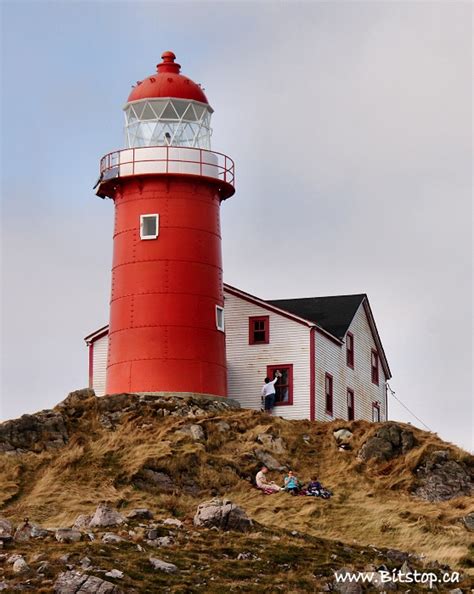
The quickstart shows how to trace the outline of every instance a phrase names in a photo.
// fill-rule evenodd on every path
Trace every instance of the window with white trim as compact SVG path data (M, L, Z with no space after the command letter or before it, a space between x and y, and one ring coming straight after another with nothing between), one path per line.
M159 236L159 214L144 214L140 216L140 237L142 240L155 239Z
M380 422L381 418L380 410L380 406L378 402L374 402L372 406L372 421L375 422Z
M223 332L224 332L224 308L221 307L216 305L216 325L217 329Z

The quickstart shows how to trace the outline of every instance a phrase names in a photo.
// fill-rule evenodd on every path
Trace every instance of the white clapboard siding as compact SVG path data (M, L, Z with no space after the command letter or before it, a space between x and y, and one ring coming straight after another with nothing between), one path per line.
M266 374L267 365L293 364L293 405L276 406L273 414L288 419L299 419L310 418L310 378L309 349L310 329L304 325L259 306L225 291L225 315L226 349L228 372L228 396L238 401L242 407L259 410L261 402L261 390ZM270 343L261 345L249 345L249 316L269 316L270 330Z
M92 357L92 386L97 396L102 396L105 394L107 361L108 345L108 333L93 342L92 345L93 350Z
M364 419L372 422L372 403L377 401L380 405L380 420L386 420L385 397L385 373L379 360L379 386L371 382L371 350L376 347L364 307L363 302L359 307L348 331L354 335L354 370L346 365L346 345L339 346L318 332L316 339L316 420L331 420L335 418L348 419L347 404L347 388L354 390L355 419ZM327 414L325 408L325 373L333 375L333 416Z

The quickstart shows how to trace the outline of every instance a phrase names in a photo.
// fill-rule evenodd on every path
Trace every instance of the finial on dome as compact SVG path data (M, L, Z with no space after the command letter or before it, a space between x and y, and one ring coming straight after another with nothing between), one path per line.
M161 57L163 61L157 65L157 69L158 73L166 72L170 72L179 73L181 68L180 64L175 63L176 55L171 51L165 51Z

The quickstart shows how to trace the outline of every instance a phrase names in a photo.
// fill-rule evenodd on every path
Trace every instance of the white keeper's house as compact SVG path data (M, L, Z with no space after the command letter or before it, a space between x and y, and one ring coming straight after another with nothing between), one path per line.
M391 378L390 368L376 326L367 296L363 294L265 301L229 285L224 285L225 307L225 325L228 396L238 401L244 408L259 409L261 405L260 393L265 377L274 378L275 370L280 370L282 376L276 385L276 404L273 414L289 419L331 420L336 419L382 421L388 418L386 382ZM108 325L85 337L89 350L89 384L99 396L104 395L108 346Z

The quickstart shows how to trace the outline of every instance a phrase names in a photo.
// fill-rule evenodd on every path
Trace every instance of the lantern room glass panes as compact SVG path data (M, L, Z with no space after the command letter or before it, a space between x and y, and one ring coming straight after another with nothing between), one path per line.
M210 149L210 139L212 132L210 124L212 110L209 106L193 101L178 99L146 99L128 104L125 108L125 144L127 148L151 146L177 146Z

